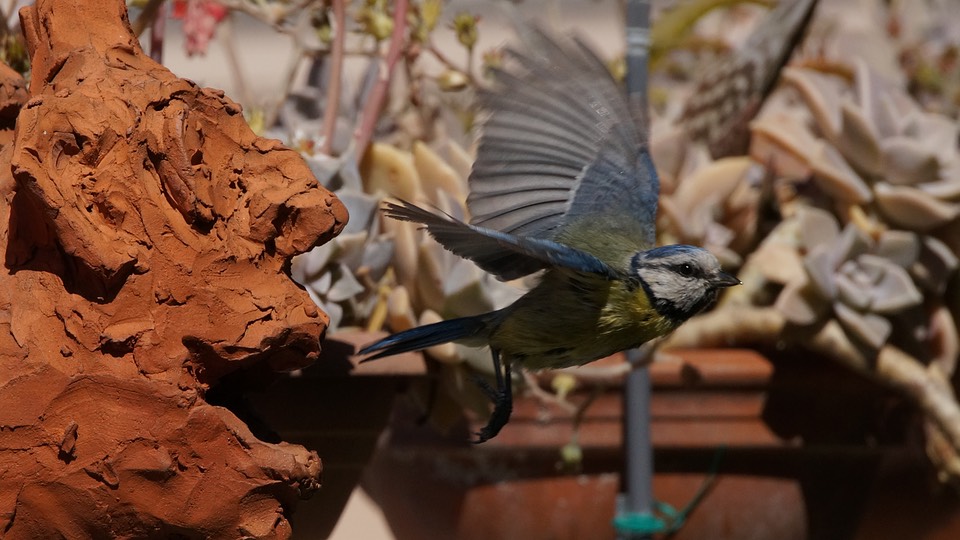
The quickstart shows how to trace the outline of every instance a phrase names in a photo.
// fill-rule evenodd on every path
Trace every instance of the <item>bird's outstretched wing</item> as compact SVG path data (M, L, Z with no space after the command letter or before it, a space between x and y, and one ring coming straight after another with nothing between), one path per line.
M404 201L399 204L388 202L384 204L384 214L390 218L424 224L427 230L439 243L458 256L474 261L483 269L504 280L514 279L550 267L563 267L582 272L594 273L611 279L617 277L616 271L593 255L547 239L523 237L467 224L447 215L441 216Z
M481 104L490 114L484 123L476 160L469 181L471 192L467 202L472 216L471 224L524 238L555 241L602 258L613 266L623 265L633 251L651 247L655 240L655 222L659 185L655 169L643 143L640 128L630 112L625 93L598 58L581 41L559 43L536 28L526 28L527 52L508 51L516 65L511 69L495 70L496 88L481 93ZM508 270L495 260L488 265L495 274ZM598 243L592 233L602 231L605 241Z

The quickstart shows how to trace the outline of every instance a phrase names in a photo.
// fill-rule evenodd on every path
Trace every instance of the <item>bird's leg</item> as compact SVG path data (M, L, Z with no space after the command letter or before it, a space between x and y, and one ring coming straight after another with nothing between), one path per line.
M497 385L496 389L492 388L486 381L478 380L478 384L485 394L490 398L495 405L487 424L476 433L477 438L473 443L482 443L496 436L509 420L512 410L512 385L511 366L510 362L505 362L503 372L501 372L500 358L498 350L492 349L492 356Z

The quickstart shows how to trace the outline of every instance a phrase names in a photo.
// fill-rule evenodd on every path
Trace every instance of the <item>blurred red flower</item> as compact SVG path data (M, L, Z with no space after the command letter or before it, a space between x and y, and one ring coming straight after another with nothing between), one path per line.
M188 56L205 54L209 43L215 33L216 27L228 14L228 9L214 0L175 0L173 4L172 13L173 18L183 20L183 31L186 38L185 46Z

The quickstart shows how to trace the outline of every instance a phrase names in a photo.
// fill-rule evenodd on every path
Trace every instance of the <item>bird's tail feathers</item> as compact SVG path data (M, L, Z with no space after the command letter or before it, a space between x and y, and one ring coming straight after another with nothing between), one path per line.
M423 350L432 346L467 338L481 336L487 327L493 312L483 315L466 317L447 320L432 324L407 330L387 337L369 345L360 350L358 354L364 355L372 353L377 353L360 361L365 362L401 353Z

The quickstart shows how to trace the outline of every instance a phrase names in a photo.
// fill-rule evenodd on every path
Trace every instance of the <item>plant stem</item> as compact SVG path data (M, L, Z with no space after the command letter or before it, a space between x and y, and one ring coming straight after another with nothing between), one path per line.
M248 108L251 104L251 97L243 75L241 62L237 56L237 50L234 37L233 18L233 12L229 12L226 18L223 19L218 28L218 33L235 87L235 92L239 97L241 102Z
M275 125L281 109L291 90L299 67L304 58L304 48L299 39L293 38L293 49L291 53L289 62L283 78L283 83L279 94L274 102L269 108L265 107L264 116L264 126L268 128Z
M360 123L354 133L354 140L358 159L362 158L371 138L386 98L394 68L401 54L407 27L406 18L408 0L396 0L394 7L393 29L387 54L379 71L378 78L361 114Z
M468 49L468 65L466 69L461 69L443 53L430 41L427 44L427 50L443 64L448 68L465 74L472 85L476 88L482 87L481 83L476 77L473 71L473 64L472 60L473 56L472 49Z
M330 155L336 127L339 110L341 87L341 79L343 63L345 38L346 33L344 0L333 0L333 6L335 25L335 31L331 54L329 59L331 63L330 67L331 71L326 102L324 109L324 119L320 152L325 155Z
M133 34L139 37L145 31L147 27L151 25L156 19L161 6L165 0L149 0L142 10L137 18L132 25Z
M158 63L162 64L163 60L163 49L165 33L165 25L167 17L161 1L157 3L153 17L151 26L150 45L150 49L149 53L152 59Z

